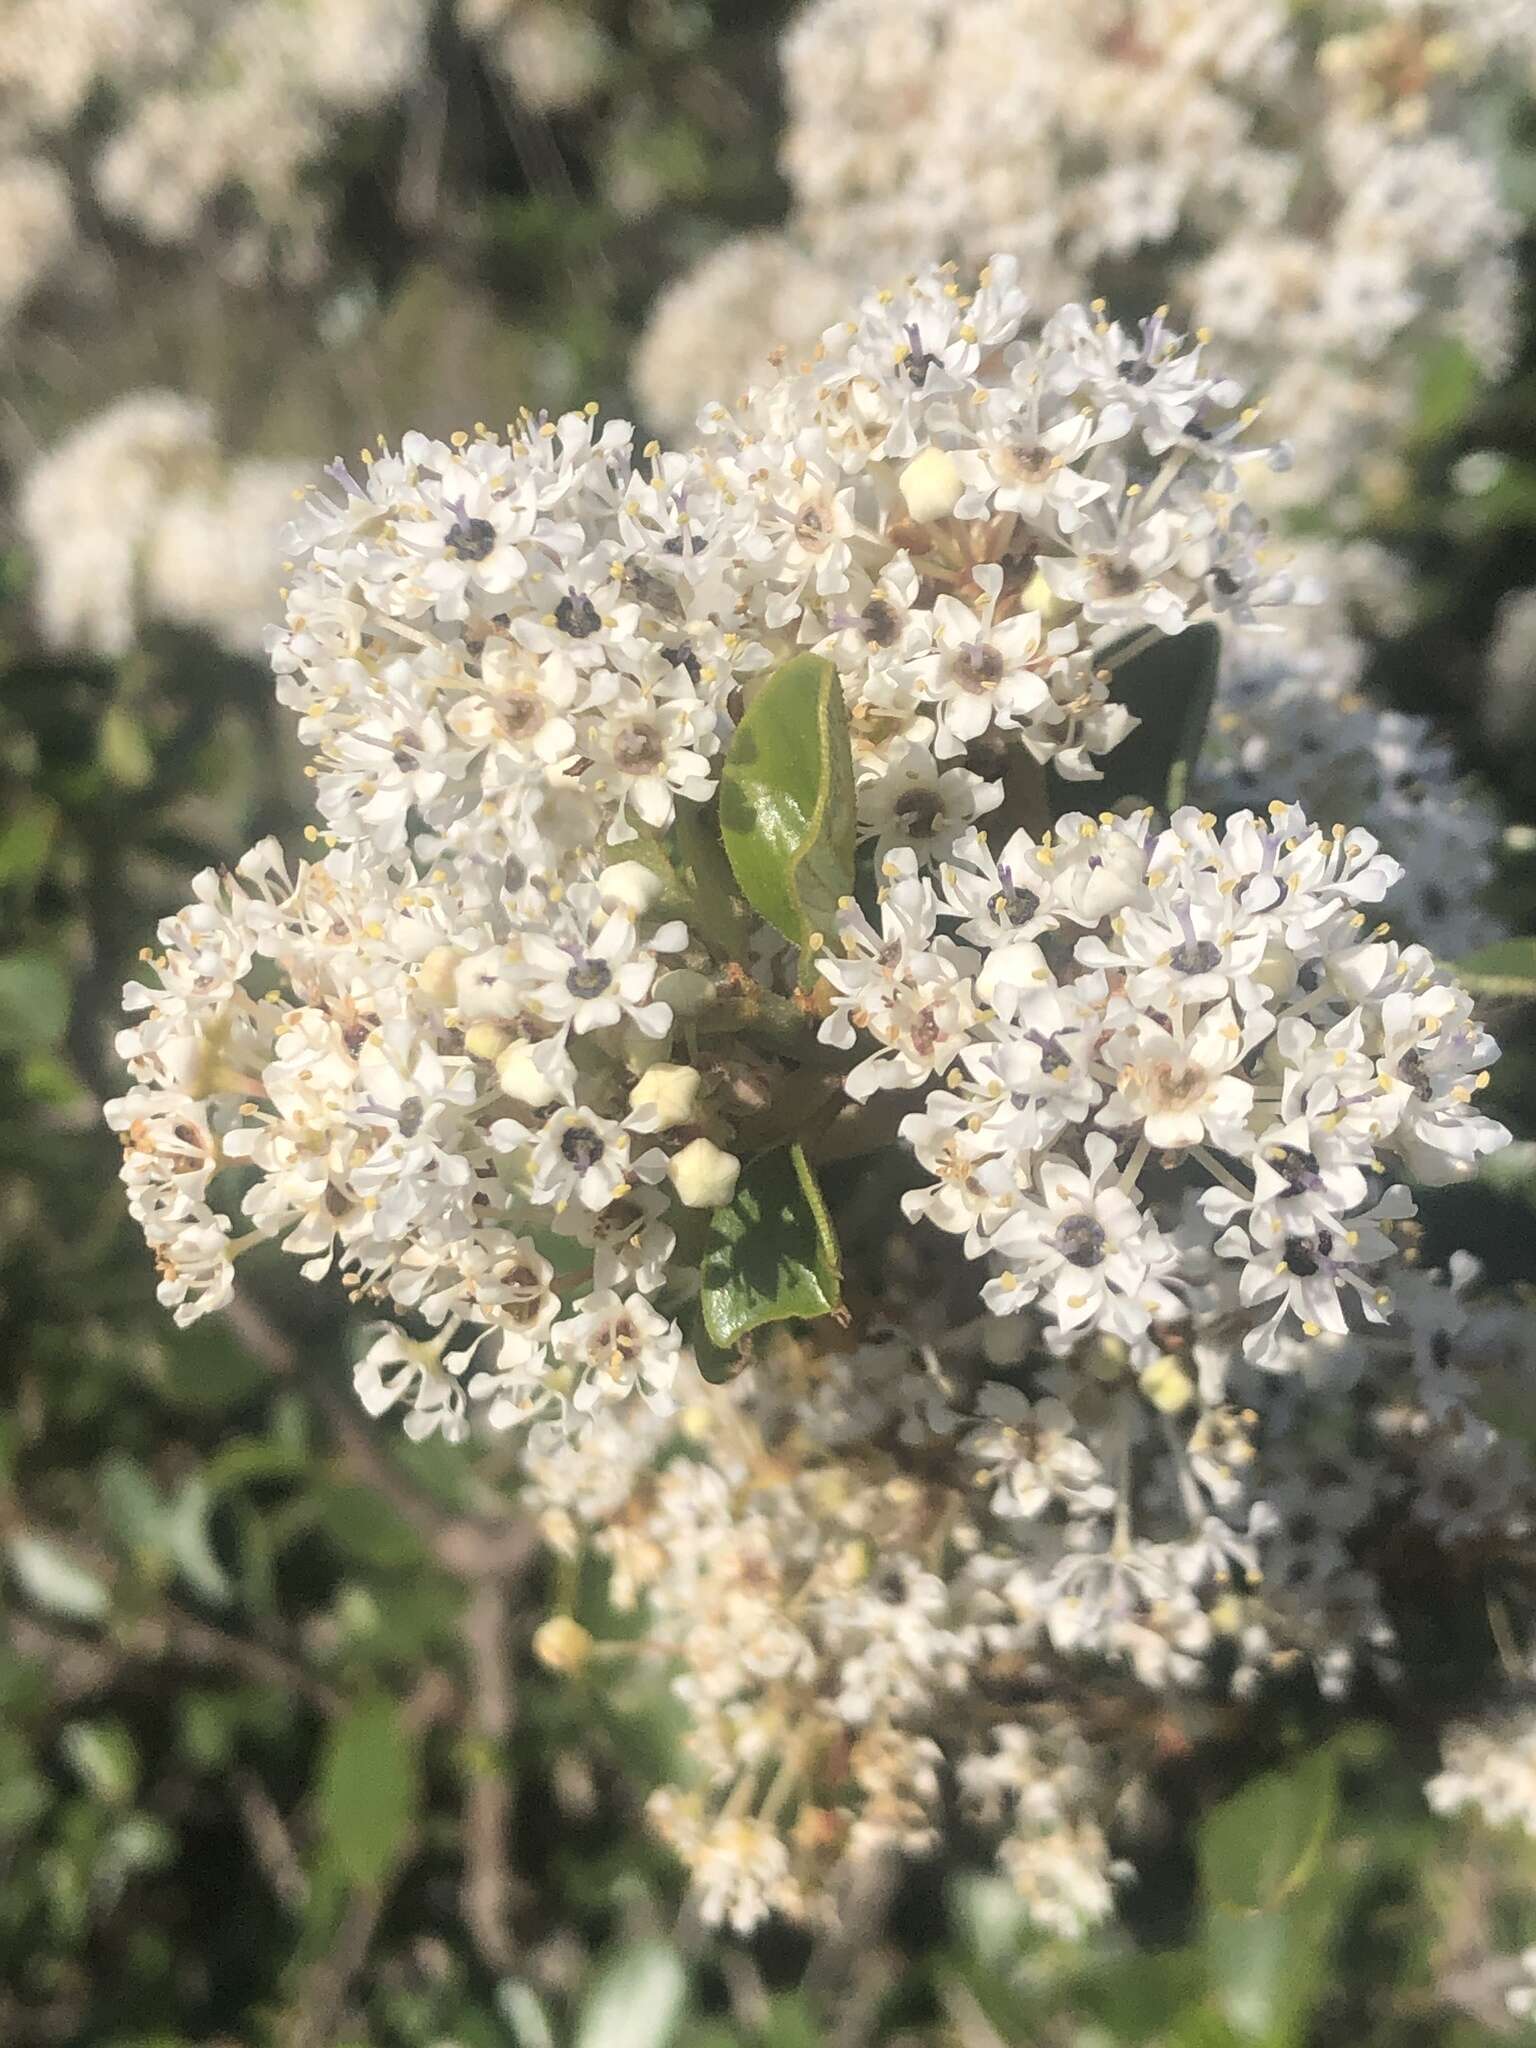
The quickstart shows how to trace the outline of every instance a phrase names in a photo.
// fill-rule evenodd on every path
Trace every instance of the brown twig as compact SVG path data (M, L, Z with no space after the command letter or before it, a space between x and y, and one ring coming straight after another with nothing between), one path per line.
M472 1736L464 1774L463 1872L461 1898L465 1922L485 1966L499 1976L511 1969L516 1953L510 1929L515 1889L507 1858L513 1801L506 1746L515 1721L510 1604L505 1586L490 1578L481 1580L471 1595L461 1627L469 1668L469 1715Z

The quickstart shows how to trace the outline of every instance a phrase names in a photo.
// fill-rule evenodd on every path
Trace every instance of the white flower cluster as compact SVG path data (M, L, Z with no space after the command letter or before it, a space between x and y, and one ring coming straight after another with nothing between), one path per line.
M1299 543L1287 562L1302 602L1270 614L1279 631L1236 629L1226 636L1218 696L1194 783L1200 799L1218 813L1261 807L1277 794L1300 802L1310 813L1353 818L1403 864L1391 901L1396 921L1439 956L1461 957L1501 936L1502 927L1484 901L1503 824L1492 801L1463 775L1452 747L1420 716L1380 708L1362 688L1369 648L1348 621L1346 598L1400 625L1402 565L1363 542L1337 549ZM1418 856L1432 842L1433 862Z
M636 366L641 400L664 425L677 426L707 393L736 388L762 351L740 312L756 275L763 307L782 307L782 342L804 349L817 334L827 283L799 283L804 312L787 303L782 281L815 273L851 288L940 251L970 263L1001 247L1018 256L1026 288L1045 301L1104 292L1117 304L1169 299L1215 329L1239 370L1266 388L1269 422L1297 447L1294 471L1268 483L1269 503L1313 504L1376 482L1411 413L1423 348L1448 336L1462 340L1485 370L1501 366L1509 346L1513 219L1500 203L1476 89L1493 64L1531 58L1535 35L1529 8L1339 0L1305 8L1243 0L1082 0L1067 10L1042 0L917 0L897 12L875 0L809 0L782 42L789 115L782 156L792 193L787 252L758 235L664 293Z
M272 265L293 276L311 276L321 260L328 202L312 172L348 118L389 103L415 75L422 57L431 9L426 0L231 0L212 8L193 0L12 0L0 14L0 147L30 166L34 186L60 155L82 159L88 168L91 200L153 242L185 246L212 229L223 265L239 278L256 279Z
M486 43L498 68L508 77L522 104L538 113L560 114L582 106L607 82L615 54L601 24L580 0L458 0L458 20L466 31Z
M845 1083L857 1100L885 1087L929 1091L900 1129L934 1182L906 1196L904 1210L962 1238L967 1255L995 1266L983 1298L1000 1314L1039 1300L1062 1335L1093 1329L1137 1344L1181 1313L1180 1248L1156 1211L1168 1209L1167 1175L1191 1169L1218 1256L1240 1260L1250 1356L1280 1365L1289 1334L1345 1333L1347 1300L1378 1321L1390 1302L1377 1273L1412 1202L1385 1162L1430 1185L1461 1177L1509 1134L1472 1106L1498 1048L1472 1020L1470 1001L1422 949L1361 928L1400 870L1367 833L1324 832L1278 799L1263 817L1240 811L1225 822L1187 806L1159 833L1149 814L1065 817L1038 843L1020 828L996 851L976 832L959 840L936 885L901 850L886 857L876 925L852 902L838 917L844 957L820 962L837 996L821 1035L837 1047L875 1041ZM1156 1205L1139 1185L1149 1166L1160 1176Z
M1214 617L1242 650L1261 610L1290 595L1237 488L1240 394L1154 316L1134 335L1081 306L1030 323L1012 262L996 260L970 293L943 267L877 298L736 408L709 407L696 450L672 454L584 411L368 453L303 504L272 663L311 754L323 853L292 868L267 840L164 923L118 1042L132 1085L108 1110L166 1306L185 1324L229 1300L239 1259L272 1242L391 1315L354 1374L368 1412L401 1411L411 1436L518 1427L549 1539L571 1549L593 1530L619 1601L648 1603L649 1649L675 1656L699 1774L653 1804L716 1924L826 1915L869 1857L925 1849L954 1813L985 1833L1040 1926L1072 1936L1112 1910L1124 1796L1157 1765L1170 1690L1203 1686L1243 1697L1298 1669L1330 1697L1396 1663L1388 1526L1406 1521L1432 1554L1525 1537L1536 1500L1529 1460L1478 1412L1475 1384L1524 1359L1521 1332L1414 1275L1407 1178L1452 1181L1506 1138L1474 1103L1493 1045L1428 953L1368 923L1399 869L1368 832L1320 831L1297 806L1072 816L990 842L975 820L1044 790L1039 768L1086 779L1132 722L1112 691L1128 652ZM849 718L859 853L832 950L794 948L704 887L723 760L756 693L803 651L830 662ZM732 1200L741 1162L798 1134L880 1149L899 1120L916 1168L865 1174L877 1221L847 1233L849 1331L762 1340L731 1390L708 1389L690 1351L709 1212ZM159 518L190 430L174 406L145 420L136 519ZM565 1670L592 1648L570 1616L538 1637ZM1401 1333L1384 1331L1383 1264L1404 1252ZM903 1174L905 1216L939 1228L885 1237Z
M43 633L54 646L112 656L126 652L149 619L200 628L237 653L259 654L280 581L281 544L302 472L296 464L230 457L220 448L208 409L171 392L132 393L82 423L36 462L23 480L18 507L20 526L36 567L36 610Z
M1425 1786L1431 1808L1442 1814L1472 1813L1490 1827L1517 1826L1536 1839L1536 1714L1524 1710L1483 1722L1453 1723L1442 1739L1442 1768Z
M1076 1937L1111 1912L1120 1854L1135 1854L1123 1797L1152 1775L1184 1696L1272 1693L1304 1674L1329 1698L1344 1696L1358 1671L1391 1682L1402 1658L1388 1614L1432 1569L1529 1536L1536 1513L1536 1469L1478 1410L1515 1396L1530 1368L1530 1336L1518 1313L1411 1275L1398 1332L1295 1346L1296 1372L1276 1377L1244 1361L1234 1335L1231 1276L1214 1260L1174 1349L1139 1371L1123 1344L1093 1340L1052 1361L1034 1318L968 1319L949 1268L910 1271L911 1248L897 1320L848 1351L783 1342L743 1380L683 1415L684 1453L665 1458L666 1426L615 1410L584 1453L544 1435L530 1443L527 1479L550 1540L566 1552L589 1540L608 1561L619 1606L645 1600L650 1627L631 1653L672 1659L689 1718L693 1781L657 1795L652 1817L691 1870L705 1919L744 1930L770 1913L829 1918L868 1857L930 1848L956 1808L986 1836L1042 1929Z
M524 418L505 441L481 430L448 446L412 434L312 510L276 661L280 696L302 713L301 737L319 753L318 803L333 831L398 850L409 818L455 854L538 866L547 850L669 825L678 800L708 797L740 691L779 660L806 648L836 663L852 717L861 830L881 845L912 844L933 858L999 794L965 759L983 736L1083 777L1132 723L1110 696L1112 645L1143 628L1168 635L1211 613L1243 619L1288 588L1256 568L1258 529L1235 492L1243 426L1237 391L1153 319L1137 337L1078 307L1033 326L1005 261L969 296L942 270L872 300L802 370L786 371L734 412L713 408L698 452L636 454L624 423Z
M75 238L74 211L67 179L57 167L39 156L0 154L0 332L13 319L31 297L58 271Z
M361 1292L426 1316L438 1336L382 1338L359 1380L370 1407L406 1400L414 1429L464 1429L466 1383L502 1424L646 1387L660 1402L677 1370L682 1339L651 1297L687 1294L665 1211L727 1201L737 1168L733 1123L763 1084L669 1057L690 1016L728 985L679 919L658 909L665 883L640 860L683 804L710 798L733 718L756 676L808 643L837 661L856 732L864 831L938 854L996 792L963 762L970 741L994 732L1079 775L1123 730L1097 650L1137 626L1172 632L1212 606L1246 617L1258 583L1245 513L1230 497L1234 396L1153 321L1138 340L1075 308L1033 331L1005 265L970 298L941 271L869 305L818 366L717 417L703 453L634 457L628 428L580 413L437 442L415 434L305 504L285 628L271 638L280 698L298 710L332 854L290 876L269 843L161 929L160 988L132 987L122 1049L138 1086L113 1109L136 1211L163 1268L163 1298L186 1321L227 1299L234 1260L250 1243L279 1236L317 1275L337 1262ZM242 1237L208 1196L224 1169L247 1175ZM163 516L164 476L145 463L132 471L142 518ZM162 402L153 446L182 457L190 420ZM576 1240L562 1295L546 1234ZM495 1367L463 1378L486 1333L497 1333ZM1059 622L1046 629L1024 600L1037 588Z
M702 1133L670 1158L656 1143L691 1117L700 1077L684 1067L650 1065L624 1096L625 1059L597 1050L634 1037L636 1062L670 1035L673 1014L654 986L687 939L680 923L641 924L657 885L648 870L627 862L580 879L574 862L560 890L484 880L478 898L465 900L466 871L419 873L408 859L343 848L290 876L275 841L257 845L232 875L203 874L194 904L160 926L155 983L130 985L126 1007L141 1018L118 1037L135 1086L107 1109L124 1142L129 1201L163 1272L159 1298L185 1324L228 1301L236 1259L257 1242L279 1238L311 1279L339 1269L355 1295L420 1313L437 1333L421 1342L393 1330L371 1347L357 1380L371 1413L406 1399L410 1434L464 1434L465 1374L487 1336L497 1337L489 1363L468 1385L499 1427L570 1400L578 1411L640 1387L664 1400L681 1348L676 1326L652 1307L675 1247L658 1184L670 1173L679 1199L693 1200L703 1152L720 1157ZM245 1181L242 1236L211 1197L218 1176ZM559 1290L560 1280L584 1289L570 1314ZM444 1356L464 1323L473 1325L458 1352Z

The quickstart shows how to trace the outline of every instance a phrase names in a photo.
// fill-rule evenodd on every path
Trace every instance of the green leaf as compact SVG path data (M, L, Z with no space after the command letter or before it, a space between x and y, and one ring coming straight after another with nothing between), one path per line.
M1413 430L1415 438L1423 443L1442 439L1456 428L1467 415L1481 388L1482 377L1475 359L1463 341L1449 337L1426 351L1419 382L1417 412Z
M677 805L674 832L685 897L687 923L728 958L744 958L750 933L749 919L734 886L733 873L721 840L717 813L708 807L682 801Z
M556 2037L544 2007L533 1987L523 1980L507 1978L498 1983L495 1995L497 2008L511 2032L516 2048L556 2048Z
M8 1548L9 1561L15 1576L30 1600L40 1609L75 1621L101 1620L111 1606L107 1586L61 1550L45 1540L21 1533L11 1538Z
M63 1035L69 1014L69 982L61 966L49 956L37 950L12 953L0 959L0 1052L13 1052L57 1044Z
M731 741L721 774L720 828L729 864L748 903L795 945L807 949L815 935L832 933L838 904L853 888L856 811L847 714L837 673L829 661L806 654L777 669L750 703Z
M1187 800L1188 782L1200 752L1218 684L1222 642L1218 626L1205 621L1177 635L1165 636L1116 665L1113 649L1106 659L1115 668L1111 695L1134 713L1141 723L1102 760L1104 780L1092 786L1096 809L1131 799L1171 811ZM1050 773L1055 811L1082 807L1083 787Z
M1463 985L1476 995L1536 998L1536 937L1518 937L1488 945L1455 964L1455 973Z
M104 1804L124 1806L132 1799L139 1776L139 1757L125 1729L115 1721L87 1722L79 1721L69 1724L60 1735L60 1748L79 1778Z
M665 2048L677 2032L686 2000L687 1982L683 1963L673 1948L658 1940L631 1943L600 1969L577 2018L572 2048Z
M702 1265L701 1313L710 1340L725 1350L757 1328L779 1321L820 1316L834 1310L840 1303L840 1258L836 1237L819 1186L799 1144L759 1154L743 1171L732 1201L714 1212Z
M1330 1848L1338 1815L1337 1759L1332 1747L1316 1750L1292 1768L1264 1774L1212 1812L1202 1826L1197 1846L1203 1908L1202 1943L1207 1968L1225 2019L1243 2036L1281 2048L1300 2039L1331 1978L1329 1943L1354 1879Z
M187 1583L213 1604L225 1604L231 1596L230 1581L212 1546L209 1519L213 1503L206 1484L197 1476L185 1481L174 1499L166 1529L170 1552Z
M360 1702L331 1728L319 1769L318 1816L330 1862L348 1882L361 1886L377 1885L385 1876L414 1824L420 1793L418 1760L413 1744L401 1726L396 1703L380 1695Z

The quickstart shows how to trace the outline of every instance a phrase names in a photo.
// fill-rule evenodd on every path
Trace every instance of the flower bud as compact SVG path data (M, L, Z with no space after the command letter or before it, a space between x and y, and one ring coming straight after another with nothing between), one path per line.
M464 1034L465 1049L473 1057L493 1062L509 1046L511 1034L504 1026L489 1019L482 1019L471 1025Z
M682 1020L696 1017L715 1000L716 988L711 978L690 969L680 968L669 971L660 977L655 985L654 996L671 1009L675 1018Z
M535 1109L546 1107L560 1099L561 1091L544 1067L535 1060L533 1047L525 1041L509 1044L496 1060L497 1079L504 1093L513 1100Z
M1144 1395L1159 1412L1172 1417L1187 1407L1194 1394L1194 1383L1175 1357L1165 1354L1152 1362L1140 1375L1139 1384Z
M670 1160L668 1170L679 1200L687 1207L714 1208L729 1202L733 1196L740 1170L740 1161L736 1156L721 1149L706 1138L701 1137L692 1141Z
M458 949L444 944L433 948L417 966L415 978L418 989L436 1001L446 1004L455 997L457 971L464 956Z
M586 1665L593 1648L593 1639L589 1631L570 1616L551 1617L534 1632L532 1645L536 1658L550 1670L567 1675L576 1674Z
M901 495L912 518L923 524L948 517L963 494L965 485L953 458L941 449L930 447L922 452L904 467L898 480Z
M675 1128L692 1120L702 1084L702 1075L693 1067L662 1062L652 1066L637 1080L630 1094L631 1109L650 1113L649 1129L659 1132Z
M652 908L664 893L665 885L660 875L639 861L625 860L605 868L598 877L599 899L609 910L622 909L637 917Z

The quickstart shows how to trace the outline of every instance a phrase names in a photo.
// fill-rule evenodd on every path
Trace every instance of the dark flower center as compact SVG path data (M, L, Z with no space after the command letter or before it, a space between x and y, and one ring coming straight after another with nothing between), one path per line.
M490 521L478 517L466 518L462 516L456 519L447 536L447 545L450 552L462 560L483 561L494 550L497 538L496 529Z
M1333 1252L1333 1237L1331 1232L1322 1229L1313 1239L1289 1237L1284 1242L1283 1263L1294 1276L1303 1278L1315 1276Z
M572 637L585 638L601 630L601 618L589 596L571 591L559 601L554 614L556 624L561 631Z
M702 672L698 656L691 644L685 641L663 650L667 659L676 667L683 668L696 687L701 684Z
M1414 1095L1419 1101L1427 1103L1435 1099L1434 1083L1426 1068L1422 1051L1413 1046L1398 1059L1397 1068L1399 1078L1408 1083Z
M907 833L916 840L933 836L943 815L943 802L935 791L915 790L903 795L894 805L894 815Z
M576 1125L563 1134L560 1145L561 1153L568 1163L581 1172L585 1172L598 1164L604 1156L606 1148L602 1137L589 1126Z
M568 991L579 998L590 999L603 995L611 985L611 975L608 965L600 959L582 959L573 964L565 977Z
M657 768L662 762L664 751L660 737L652 727L638 725L623 729L614 743L614 759L619 767L629 772L639 773Z
M1321 1190L1322 1183L1318 1160L1311 1152L1284 1142L1270 1148L1266 1153L1267 1160L1287 1186L1288 1193L1294 1195Z
M1055 1247L1066 1261L1079 1268L1092 1268L1104 1260L1106 1239L1104 1229L1094 1218L1085 1213L1067 1217L1059 1227L1053 1240Z
M1184 942L1174 949L1170 956L1170 964L1177 973L1190 976L1210 973L1220 966L1222 957L1220 948L1210 940L1193 940Z
M1005 672L1005 662L1000 652L990 645L975 643L961 650L954 664L955 677L961 688L976 692L994 687L1002 678Z
M1025 888L1015 886L1005 870L999 874L1004 886L991 897L988 908L996 921L1015 927L1021 926L1033 919L1039 908L1039 897Z

